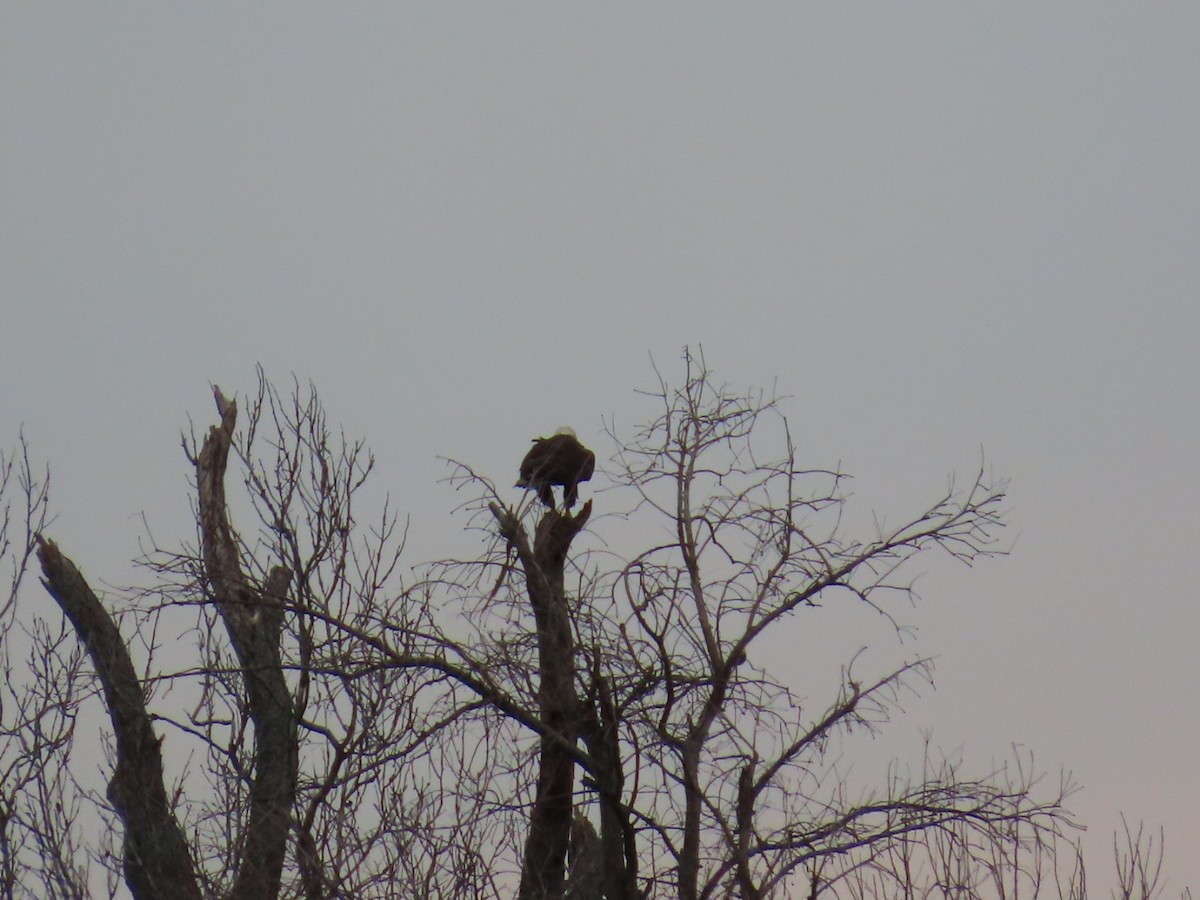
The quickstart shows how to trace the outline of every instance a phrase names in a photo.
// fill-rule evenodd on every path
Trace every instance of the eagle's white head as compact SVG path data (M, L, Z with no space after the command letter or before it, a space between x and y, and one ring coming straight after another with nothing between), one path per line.
M563 425L555 431L555 435L568 435L572 437L577 437L576 433L572 427Z

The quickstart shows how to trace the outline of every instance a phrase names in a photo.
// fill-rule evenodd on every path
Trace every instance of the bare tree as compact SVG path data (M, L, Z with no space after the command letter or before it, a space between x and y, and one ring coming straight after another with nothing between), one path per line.
M7 897L86 897L88 866L75 822L85 792L75 781L66 761L76 729L76 711L87 690L81 677L83 654L66 622L26 621L19 615L18 596L36 549L36 536L48 524L49 475L35 471L23 436L13 452L0 451L0 550L5 586L0 595L0 660L4 678L0 691L0 895Z
M469 677L447 678L453 647L437 634L426 584L410 589L399 578L405 528L386 501L369 522L360 523L359 497L375 466L361 442L348 442L330 432L315 392L297 386L285 397L262 377L243 432L234 432L235 406L215 392L223 423L189 451L197 470L199 551L155 554L155 570L178 579L163 589L166 597L195 594L203 620L202 700L186 721L172 722L208 747L214 792L201 821L215 823L206 855L221 862L208 892L222 895L231 876L235 893L243 876L235 850L272 833L270 856L260 847L240 857L267 860L284 896L499 896L486 831L494 826L477 810L479 791L441 791L447 773L459 773L468 786L472 775L461 758L475 749L464 742L461 727L478 716L479 697ZM228 453L236 453L257 532L246 540L233 531L223 490ZM228 627L233 659L209 627L214 605ZM253 675L261 680L256 689L238 682Z
M463 465L462 479L484 486L484 502L499 523L500 544L479 564L500 572L482 608L479 638L465 649L508 679L507 693L539 711L543 732L527 850L521 896L558 896L563 879L572 812L565 798L576 767L583 773L574 805L598 809L606 896L765 897L792 890L798 878L815 894L896 842L966 827L984 840L1003 841L1012 822L1021 822L1036 836L1056 834L1064 820L1060 804L1068 784L1037 800L1035 779L1025 770L968 780L949 764L914 781L894 779L881 791L853 796L824 762L830 742L852 729L874 730L886 720L900 691L929 676L931 663L922 657L866 680L847 665L837 695L813 716L785 682L750 657L764 637L815 606L845 597L889 617L896 600L912 600L910 560L937 548L966 563L993 552L1003 494L979 474L963 489L952 488L919 515L864 542L841 535L843 474L800 467L786 422L771 399L733 394L713 381L701 361L687 356L684 386L673 390L663 380L655 394L661 413L628 440L614 436L616 471L610 474L632 500L627 522L660 521L666 539L607 569L587 558L576 563L574 597L562 588L564 553L537 553L538 546L560 547L579 532L572 520L553 511L542 517L532 544L490 484ZM528 626L517 611L532 604L537 635L537 665L528 651ZM781 442L776 455L765 455L756 440L772 423ZM481 579L460 578L464 596L475 590ZM525 575L520 583L507 578L511 563Z
M263 377L241 406L214 389L218 423L183 444L195 476L195 542L153 547L142 562L151 586L103 598L48 537L46 481L35 479L24 450L3 460L0 498L21 500L0 533L13 589L2 610L8 703L1 705L0 880L5 896L86 896L107 873L110 894L119 878L136 897L331 897L714 898L1035 895L1063 882L1056 854L1070 823L1061 805L1070 783L1041 783L1024 755L979 776L930 752L913 777L898 765L881 785L851 785L835 765L858 733L879 731L932 672L926 657L871 671L863 654L844 662L823 702L791 682L766 644L830 606L861 606L899 630L898 612L914 600L915 560L938 551L968 563L996 552L1004 492L980 471L898 525L848 536L843 472L801 466L788 423L773 398L735 393L715 381L701 359L687 353L680 387L659 379L650 423L627 436L612 426L611 488L573 514L512 503L491 479L460 463L451 479L487 544L480 558L402 566L406 527L388 501L371 491L374 460L363 445L331 432L314 390L296 384L284 395ZM76 716L98 706L109 716L108 796L78 780ZM1133 898L1154 890L1159 867L1139 832L1123 860ZM17 592L35 550L47 588L66 615L57 621ZM82 812L105 825L100 843L86 843L75 824Z
M194 548L152 550L144 564L157 580L152 588L132 593L127 616L106 611L82 574L51 540L39 539L38 554L46 584L86 648L111 721L114 759L107 800L121 821L109 820L123 849L123 880L136 897L501 896L497 862L488 855L504 843L483 833L501 828L476 811L487 795L481 775L493 762L465 740L461 724L481 717L480 690L468 672L447 679L446 640L432 634L429 599L407 592L397 576L404 531L386 503L373 524L355 529L356 499L374 465L363 448L332 436L313 392L281 396L263 378L246 427L236 431L237 405L214 390L220 422L184 446L196 472L198 541ZM44 803L26 802L46 820L12 819L9 828L44 835L46 870L41 886L50 895L89 896L89 872L78 867L69 811L48 801L46 769L28 776ZM226 486L231 456L240 463L243 491L237 499L260 525L247 539L234 528ZM179 633L196 635L196 657L180 658L178 643L168 651L152 636L178 622L181 609L199 617ZM167 733L183 759L205 758L198 768L188 763L171 786L160 754ZM44 732L46 715L33 707L7 730L22 741ZM87 681L76 674L65 681L33 672L34 699ZM80 661L60 628L55 644L42 640L44 659ZM186 694L190 703L153 710L154 692ZM82 699L73 694L56 706L71 725ZM30 859L13 854L10 869L26 868L17 884L28 883ZM69 732L40 755L71 752ZM130 646L139 635L147 653L139 671ZM449 772L459 776L454 790L441 788ZM28 526L30 548L44 520ZM29 552L12 560L19 577ZM55 847L69 854L65 864L55 863Z
M899 691L930 672L929 660L916 658L896 670L863 678L847 665L837 695L813 715L755 650L764 637L817 605L845 598L889 615L895 598L912 598L910 561L921 552L940 549L967 563L992 552L1003 494L979 474L962 489L952 488L919 515L863 541L842 536L842 473L800 467L788 427L772 399L736 394L713 381L702 360L688 356L685 382L675 390L662 381L656 394L661 413L628 440L618 440L615 479L635 497L630 519L640 514L661 520L666 540L637 554L612 573L596 573L592 602L576 613L589 680L579 685L580 695L603 696L618 734L623 768L638 771L637 785L617 785L624 820L636 823L637 858L654 861L648 889L684 898L776 896L799 877L817 887L901 837L963 825L997 840L1012 820L1050 831L1059 828L1061 791L1035 801L1031 777L1015 782L964 778L947 766L912 783L896 779L880 791L853 797L821 767L833 737L854 728L874 729L887 718ZM770 418L780 442L773 453L758 444ZM603 770L589 754L585 769Z

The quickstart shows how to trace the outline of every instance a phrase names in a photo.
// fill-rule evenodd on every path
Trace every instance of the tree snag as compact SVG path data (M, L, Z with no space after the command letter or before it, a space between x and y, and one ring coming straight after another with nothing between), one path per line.
M572 822L574 777L581 707L575 689L575 652L565 590L564 566L570 544L589 519L593 504L589 500L576 516L549 509L537 523L532 547L524 528L512 513L492 506L502 534L516 552L523 569L537 631L539 655L538 696L540 719L546 729L541 737L537 786L525 849L519 893L520 900L561 897L563 889Z
M279 892L298 774L298 736L293 700L281 668L279 642L285 596L292 572L283 566L273 568L262 586L253 585L242 569L227 510L224 480L237 412L236 404L214 387L214 396L222 423L211 428L195 461L204 565L209 595L221 615L238 658L247 695L248 710L255 727L254 775L249 795L250 807L242 842L239 868L230 897L234 900L270 900Z
M192 858L180 828L171 810L164 785L161 747L144 702L144 692L118 628L73 562L62 554L55 543L37 535L38 555L44 577L42 583L70 620L81 642L86 646L99 679L114 732L116 747L116 767L108 787L108 798L124 824L124 876L129 889L138 900L187 900L201 897Z

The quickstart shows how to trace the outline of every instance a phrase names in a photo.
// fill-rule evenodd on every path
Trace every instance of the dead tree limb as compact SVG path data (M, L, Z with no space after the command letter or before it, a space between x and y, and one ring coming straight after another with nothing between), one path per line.
M590 773L591 785L596 790L600 813L601 828L595 851L600 859L598 869L604 897L610 900L638 900L641 895L637 887L636 833L628 809L622 801L624 774L622 770L618 715L609 685L601 673L598 662L593 666L591 698L583 706L579 720L580 733L591 762Z
M292 573L284 566L274 568L261 586L252 584L242 569L227 509L224 480L237 412L235 403L213 388L221 423L211 428L195 460L204 566L209 594L225 624L241 667L251 718L255 727L254 774L249 796L250 802L236 879L229 897L233 900L270 900L278 895L298 777L298 739L294 702L282 671L279 643L285 597Z
M576 692L574 646L565 592L564 565L571 542L588 521L592 507L591 500L574 516L550 510L538 521L532 546L523 527L512 513L492 506L503 536L515 550L522 565L537 631L539 653L538 696L540 718L546 729L541 738L537 787L525 849L519 895L522 900L561 897L564 885L566 862L572 823L574 778L581 706Z
M102 687L115 737L117 762L107 793L124 826L124 870L126 882L133 895L140 900L201 898L193 862L181 829L172 813L164 786L161 748L144 701L144 692L118 628L73 562L62 554L55 543L38 536L37 552L44 576L43 584L62 609L88 651Z

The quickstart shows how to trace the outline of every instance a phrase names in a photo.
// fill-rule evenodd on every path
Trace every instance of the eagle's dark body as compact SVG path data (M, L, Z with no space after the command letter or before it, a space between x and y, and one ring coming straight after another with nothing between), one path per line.
M564 487L564 508L568 510L574 505L578 495L579 482L590 480L595 468L595 454L581 444L570 429L561 429L557 434L547 438L536 438L520 466L520 477L516 486L537 491L538 498L552 510L555 506L552 486L556 485Z

